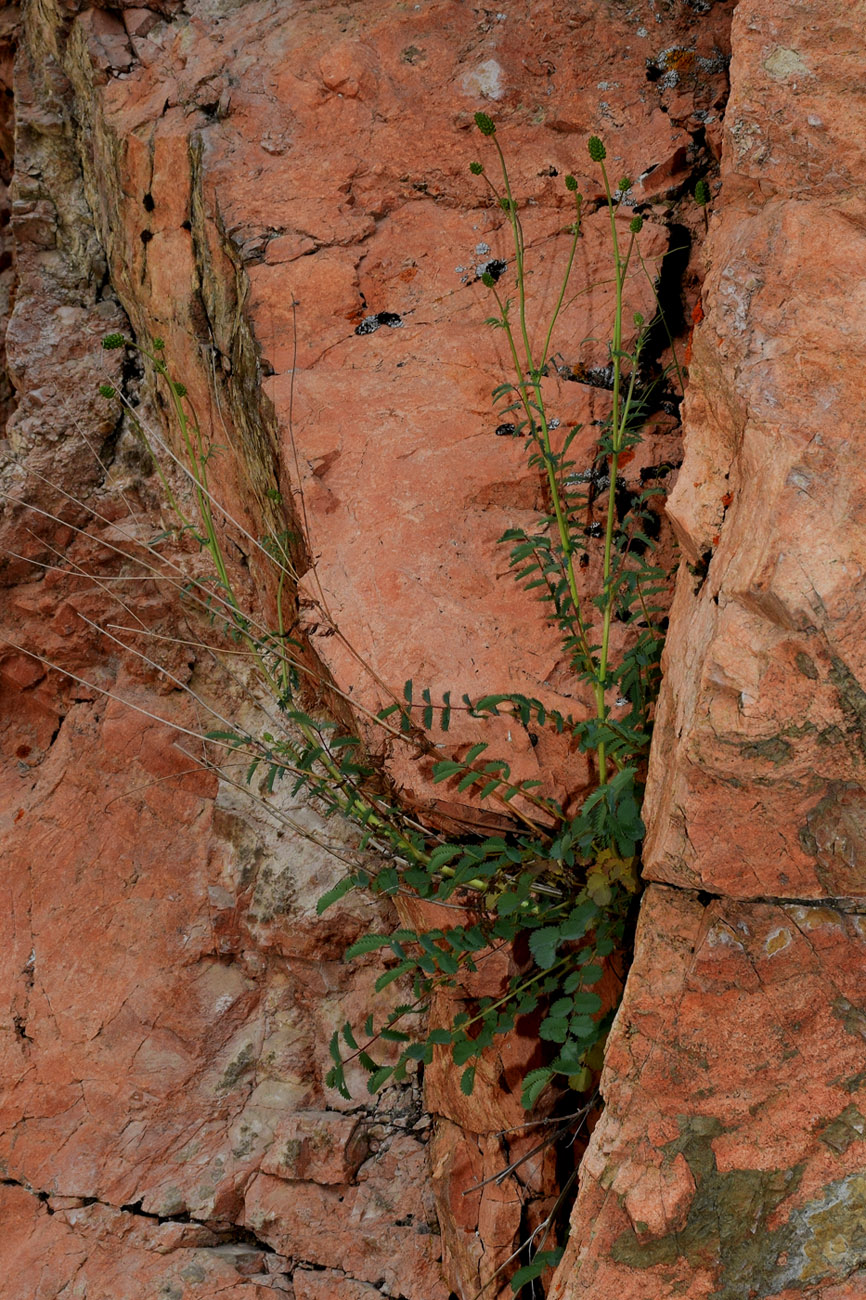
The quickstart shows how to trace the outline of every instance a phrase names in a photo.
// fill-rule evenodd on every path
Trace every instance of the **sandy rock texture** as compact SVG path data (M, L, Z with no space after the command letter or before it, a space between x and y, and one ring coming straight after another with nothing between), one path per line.
M528 521L541 500L520 439L495 435L501 420L489 403L506 361L497 335L479 327L490 308L478 270L507 254L501 217L467 167L482 145L471 119L479 105L500 113L536 264L533 290L539 310L554 301L553 269L567 241L566 171L575 170L590 199L600 197L584 148L591 130L609 136L612 167L634 177L634 200L649 202L642 248L650 265L690 231L669 228L668 201L709 158L726 87L725 10L693 30L682 15L655 22L651 8L621 12L589 0L562 14L534 5L496 13L446 0L406 9L366 4L287 8L264 1L240 6L191 5L187 17L128 30L126 45L106 14L82 14L62 36L56 20L35 38L67 69L80 108L85 185L109 254L112 282L141 334L159 332L202 410L217 376L229 376L225 397L236 431L220 472L230 505L260 513L268 491L280 490L305 541L299 616L322 662L363 707L382 706L380 681L400 694L408 677L438 700L517 688L565 708L580 707L580 691L563 667L556 634L507 575L507 554L495 545L504 529ZM604 364L610 309L604 215L588 211L574 284L581 289L563 318L566 373ZM543 768L561 796L587 784L585 761L556 740L503 725L497 742L516 776L535 778ZM578 420L587 426L575 454L589 465L606 392L550 375L551 401L564 429ZM670 419L661 418L631 474L679 460ZM407 798L430 797L429 767L393 754L389 766ZM455 716L451 744L472 743L478 724ZM650 310L650 286L636 278L633 307ZM692 61L681 76L669 61L686 40ZM119 183L103 185L107 168Z
M345 967L341 952L362 933L392 924L391 916L358 899L317 920L314 904L345 869L337 856L302 839L285 818L322 833L321 821L306 807L284 801L263 817L204 766L200 733L213 723L205 703L243 712L245 697L202 656L171 640L159 655L174 681L97 632L93 622L143 623L152 635L195 637L172 584L148 569L146 542L161 531L159 502L136 441L95 391L99 381L136 382L117 355L102 352L101 337L130 323L107 282L107 259L83 187L69 83L59 66L26 44L5 12L3 58L16 37L14 163L6 134L13 289L5 339L13 398L2 449L4 551L0 659L0 835L3 843L0 1070L0 1170L4 1232L0 1293L7 1300L89 1294L118 1300L327 1295L355 1300L367 1294L446 1299L438 1222L424 1176L428 1127L417 1082L369 1100L357 1069L349 1069L357 1100L350 1105L324 1085L330 1036L338 1025L367 1015L375 971ZM258 1213L264 1185L273 1203L296 1207L298 1230ZM320 1194L328 1200L327 1218L312 1226L302 1209ZM357 1218L366 1217L383 1252L371 1252ZM50 671L32 653L68 668L78 681Z
M158 493L128 427L94 392L104 379L160 416L135 364L99 347L110 329L161 337L215 447L212 469L222 503L256 535L288 526L296 536L300 626L338 686L369 707L382 697L356 652L397 692L409 675L435 693L516 689L577 709L581 699L533 602L515 588L495 539L541 504L520 440L500 435L489 392L503 377L498 338L485 330L479 269L506 254L502 228L467 169L480 150L472 113L483 108L499 117L536 264L532 293L549 304L568 212L562 176L574 170L589 199L577 275L585 287L564 318L562 373L547 380L561 424L586 423L577 451L589 465L608 394L580 377L603 363L611 308L598 180L589 174L585 137L603 134L616 175L628 174L647 218L641 245L651 268L670 246L681 250L665 288L678 332L697 298L698 275L688 250L703 221L682 195L717 161L727 81L729 2L703 12L665 2L471 5L452 0L288 5L281 0L194 0L107 7L74 0L32 0L2 13L0 68L8 71L15 43L14 124L3 101L0 131L10 198L14 268L0 261L0 287L9 297L5 488L3 637L77 673L73 684L8 645L2 650L4 884L2 1173L10 1223L0 1288L48 1299L78 1291L119 1297L292 1294L299 1300L439 1299L511 1293L501 1265L551 1207L559 1174L547 1154L526 1162L515 1177L471 1191L530 1147L531 1136L501 1133L521 1121L518 1078L537 1047L530 1040L503 1044L487 1063L473 1099L463 1098L442 1060L428 1074L424 1114L416 1084L367 1100L360 1069L350 1070L351 1104L323 1086L332 1030L364 1017L376 968L342 966L345 944L391 919L359 901L314 920L315 900L341 870L337 858L300 840L276 813L319 827L311 811L289 805L261 817L202 766L194 732L207 725L207 702L243 706L204 656L164 641L161 660L201 697L197 703L87 624L117 618L112 589L161 637L188 636L175 593L107 545L133 551L161 528ZM555 791L578 793L588 777L580 755L506 727L499 738L517 776L550 770ZM674 419L661 411L631 475L679 461ZM430 798L428 772L394 755L390 770L408 798ZM266 592L268 576L249 554L250 584ZM650 309L650 287L636 281L634 308ZM457 745L476 738L470 721L452 733Z
M866 141L866 103L856 82L842 5L825 6L819 21L804 23L798 6L739 6L731 101L726 121L723 203L713 222L703 320L696 331L687 405L688 456L669 507L687 557L699 571L680 581L656 746L653 830L647 856L653 878L737 896L856 897L865 892L861 835L863 773L863 495L857 434L865 409L858 367L864 348L859 281L852 283L848 268L862 258L864 193L860 170Z
M766 0L739 0L732 28L731 96L725 118L720 195L710 222L702 321L695 330L684 420L685 460L668 507L684 552L665 656L666 670L650 772L646 874L650 880L626 995L613 1032L602 1087L608 1105L585 1158L572 1239L552 1293L559 1300L611 1297L813 1297L854 1300L865 1295L863 1061L864 1019L864 722L862 386L864 335L861 283L851 272L864 254L866 105L857 68L862 12L836 2L814 7Z
M603 1086L607 1104L584 1160L571 1240L551 1294L558 1297L611 1295L736 1297L751 1293L768 1296L863 1296L863 1110L864 919L829 906L778 903L752 904L721 898L705 904L692 893L653 884L643 903L637 953L606 1060Z

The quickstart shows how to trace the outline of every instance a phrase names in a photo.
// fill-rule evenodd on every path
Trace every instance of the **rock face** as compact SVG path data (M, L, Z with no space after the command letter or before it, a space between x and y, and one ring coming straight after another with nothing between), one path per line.
M642 249L652 267L671 243L690 242L700 217L677 197L716 156L726 85L728 3L701 20L652 5L536 5L525 15L440 0L417 7L196 0L107 7L66 0L34 0L2 14L0 53L4 74L15 54L14 122L0 117L15 269L0 261L1 291L10 295L4 460L3 838L4 862L2 1189L12 1249L2 1247L5 1294L198 1297L294 1293L296 1300L356 1300L509 1294L508 1256L553 1207L559 1177L550 1151L529 1158L504 1180L472 1188L532 1151L517 1098L533 1041L505 1041L484 1065L473 1099L462 1097L444 1060L427 1072L425 1115L416 1080L369 1101L360 1069L349 1069L352 1103L324 1086L333 1029L364 1019L376 970L342 966L345 944L392 919L364 901L344 902L319 923L313 904L340 872L339 846L312 848L292 826L323 830L312 811L287 800L254 810L200 762L209 709L244 711L243 691L193 647L169 567L196 559L166 552L154 574L147 544L161 528L159 491L132 431L94 392L106 380L158 423L161 412L134 361L101 352L100 337L115 329L161 338L212 440L220 500L254 537L287 526L296 534L303 628L339 688L367 707L382 699L355 652L394 690L409 676L438 693L516 688L569 704L574 691L536 606L512 584L494 540L540 503L521 440L498 436L488 393L503 377L496 337L478 328L487 312L478 269L506 252L501 225L466 167L479 151L471 117L481 107L500 114L536 264L536 307L553 301L552 267L565 238L564 172L576 171L591 200L600 197L585 160L585 136L598 131L647 212ZM583 288L564 319L564 375L603 365L610 310L603 222L589 203L577 270ZM502 729L515 776L547 771L559 792L578 792L588 775L579 754ZM586 422L579 453L589 463L605 391L551 376L551 399L563 424ZM679 458L672 419L659 417L631 474ZM391 771L408 798L429 799L428 773L395 758ZM92 625L139 619L148 630L126 651ZM698 290L694 263L666 288L690 310ZM650 287L636 282L633 307L650 308ZM249 546L250 583L268 586Z
M85 185L108 251L112 282L142 336L158 332L201 409L207 409L214 376L200 363L203 346L219 372L232 376L225 395L238 433L220 471L224 500L238 510L232 477L256 514L269 490L295 505L293 528L305 534L300 615L321 660L361 707L378 708L411 677L435 698L518 689L568 708L578 692L563 667L557 635L507 575L507 556L494 545L501 532L532 518L540 497L521 439L494 436L500 420L489 402L506 360L496 334L478 329L490 306L477 274L489 260L506 255L502 218L467 168L480 147L472 114L482 104L510 114L508 148L538 264L537 311L553 303L556 287L548 271L567 244L564 173L573 168L591 197L599 194L583 149L593 129L615 138L615 165L636 178L635 201L651 201L643 249L651 262L672 241L667 200L707 158L703 135L713 137L726 87L725 6L697 34L675 18L645 26L637 10L620 19L593 0L560 17L547 5L523 23L447 0L396 14L390 6L301 8L290 14L271 3L190 6L188 19L121 29L105 15L84 14L67 30L55 19L34 37L72 80L82 121ZM609 317L605 218L591 212L579 253L578 293L562 320L562 339L591 340ZM496 742L516 777L552 779L560 796L587 784L585 761L550 738L503 726ZM589 464L607 396L596 388L550 379L551 397L563 426L586 423L576 455ZM430 797L429 769L396 754L389 763L407 798ZM676 440L663 420L634 471L678 460ZM564 360L570 368L606 364L604 345L572 342ZM466 718L450 732L455 746L475 741L478 725ZM688 40L692 61L680 78L667 55ZM636 282L634 307L649 310L650 286ZM617 86L616 113L600 95L599 86ZM536 42L532 74L525 71L527 34ZM107 168L117 171L118 185L101 184ZM647 60L664 86L647 80Z
M866 1295L863 1165L864 909L864 724L863 473L859 448L864 402L859 363L866 345L859 285L849 271L864 255L866 113L849 34L850 10L834 2L812 11L770 0L739 0L732 31L731 96L725 120L720 201L711 221L702 320L695 332L685 412L685 460L669 507L685 556L672 615L650 779L646 874L653 883L644 902L634 964L609 1049L603 1085L607 1106L585 1159L572 1239L552 1293L556 1298L814 1296L848 1300Z
M178 642L157 651L173 682L93 629L93 621L146 625L155 637L190 636L167 553L156 570L146 543L161 530L159 505L136 440L95 392L99 379L134 380L100 345L105 332L130 327L107 283L106 254L85 195L72 119L74 91L38 41L40 13L19 36L15 78L15 170L10 192L14 246L14 308L5 336L14 395L4 446L4 583L0 677L3 765L0 802L4 864L0 1141L5 1240L0 1294L11 1299L87 1293L115 1298L295 1295L358 1298L369 1294L446 1299L438 1225L423 1169L430 1121L423 1115L418 1082L366 1101L357 1070L349 1070L359 1100L350 1105L324 1085L334 1027L365 1018L375 973L344 966L342 952L360 933L392 924L382 910L356 899L318 921L314 904L342 873L339 830L328 832L333 854L297 836L297 822L321 837L322 823L309 809L283 799L260 819L202 764L207 700L234 711L250 708L240 691ZM48 671L33 653L76 674L76 681ZM319 1201L328 1213L317 1223L309 1215Z
M861 167L866 119L841 36L842 8L826 6L821 23L801 35L795 9L744 5L738 10L736 55L723 161L724 199L709 246L704 321L696 330L688 400L689 441L683 473L669 506L688 558L707 570L705 580L680 585L657 748L654 830L647 855L654 878L735 896L842 897L863 895L865 882L860 829L864 764L862 697L862 511L857 432L865 408L854 362L863 350L857 286L850 285L847 266L863 252ZM723 809L725 837L716 834Z
M355 898L317 920L314 902L339 876L348 835L286 796L252 808L201 761L210 708L244 715L244 690L195 649L168 565L196 557L166 552L158 575L142 569L160 518L160 493L132 431L94 392L107 379L157 423L163 413L135 364L99 347L108 330L162 338L212 441L218 498L253 537L287 527L295 536L300 625L323 673L364 713L411 677L434 694L518 690L570 707L581 698L535 605L512 584L495 540L540 504L520 439L499 436L489 394L504 371L478 272L507 252L501 220L467 170L481 151L472 113L496 113L525 213L537 310L552 302L567 213L561 176L571 170L594 201L584 137L597 132L646 213L643 252L652 266L673 246L681 279L661 282L675 332L693 312L706 260L703 313L691 346L686 461L669 508L686 558L673 610L649 795L648 893L603 1084L607 1105L586 1156L568 1251L551 1289L557 1298L809 1296L844 1300L863 1294L862 928L864 810L860 479L856 457L863 402L856 360L863 348L856 253L863 241L863 102L850 36L855 9L740 0L734 19L733 96L722 137L732 4L580 1L487 9L452 0L287 5L281 0L179 0L107 7L76 0L32 0L0 14L0 76L15 62L14 123L1 100L0 309L7 304L2 619L3 1034L1 1295L184 1297L294 1295L296 1300L433 1300L508 1295L508 1256L552 1209L561 1172L548 1150L493 1180L532 1148L516 1098L534 1042L503 1040L466 1099L443 1059L417 1080L369 1100L360 1067L350 1068L351 1103L324 1085L332 1031L367 1014L376 968L342 964L345 945L394 921L382 907ZM603 222L589 201L577 275L588 291L569 304L550 401L563 426L585 424L575 453L589 464L607 393L569 379L603 363L610 310ZM588 779L582 756L504 725L498 743L518 777L544 773L556 793L577 795ZM680 459L673 420L658 416L631 475ZM429 770L394 753L389 770L408 800L430 804ZM148 630L133 646L171 671L171 679L91 626L139 617ZM688 192L722 160L708 240ZM238 580L267 595L267 573L249 544L237 554ZM478 825L471 806L440 802L438 815ZM466 745L477 737L469 718L451 736Z

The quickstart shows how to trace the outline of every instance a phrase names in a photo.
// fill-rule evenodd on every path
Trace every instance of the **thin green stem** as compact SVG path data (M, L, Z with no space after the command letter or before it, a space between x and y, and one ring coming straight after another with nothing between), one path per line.
M537 973L526 979L514 988L480 1012L465 1022L460 1027L465 1030L479 1021L488 1018L491 1012L510 1002L521 993L549 976L553 973L574 960L574 954L569 953L550 967L537 971Z
M549 427L541 384L541 366L536 366L529 338L526 308L526 287L523 234L511 188L507 165L500 145L494 136L504 183L508 215L514 244L518 291L520 329L525 365L521 365L511 326L498 293L496 295L514 364L520 396L529 424L529 434L538 444L541 450L565 568L566 578L586 671L593 673L594 663L584 625L574 557L575 548L565 515L562 496L556 476ZM573 238L572 249L562 287L554 312L554 321L559 314L573 263L579 231L580 206L578 202L578 225ZM528 400L524 368L531 384L534 402ZM553 321L545 339L545 358L548 352Z
M553 330L560 314L572 270L578 242L580 237L582 196L578 193L575 200L576 204L576 217L573 227L573 236L565 272L559 294L548 328L540 362L539 369L543 370L547 362Z

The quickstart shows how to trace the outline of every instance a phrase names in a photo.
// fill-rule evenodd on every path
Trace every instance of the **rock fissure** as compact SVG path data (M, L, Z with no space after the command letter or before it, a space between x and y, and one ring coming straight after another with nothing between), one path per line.
M747 905L762 905L781 907L797 907L835 910L841 914L858 916L866 914L866 900L859 897L845 897L826 895L805 896L783 895L746 895L716 892L696 888L685 884L666 881L655 881L651 876L647 878L647 885L657 884L696 898L703 907L717 902Z
M25 1181L0 1177L0 1186L20 1188L44 1205L48 1214L54 1214L58 1205L61 1209L84 1208L98 1206L159 1224L176 1225L192 1224L209 1229L218 1240L215 1244L222 1245L235 1243L248 1245L266 1254L276 1253L271 1245L258 1239L252 1231L239 1225L222 1223L218 1220L197 1218L187 1213L164 1215L144 1210L142 1201L116 1205L99 1197L65 1193L58 1191L49 1192L35 1188Z

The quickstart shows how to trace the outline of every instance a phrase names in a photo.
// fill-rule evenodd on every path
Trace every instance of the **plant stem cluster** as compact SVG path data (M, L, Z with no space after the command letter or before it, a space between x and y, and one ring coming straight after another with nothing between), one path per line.
M210 744L244 759L247 779L264 799L286 779L326 814L349 818L360 830L343 879L319 901L320 913L354 889L459 905L460 924L363 935L346 953L347 960L376 952L385 959L375 990L397 985L403 998L379 1020L372 1010L363 1026L345 1025L332 1036L329 1084L347 1097L346 1064L353 1058L367 1071L370 1093L448 1050L467 1094L472 1091L480 1058L498 1036L529 1025L543 1045L542 1062L523 1079L523 1102L530 1109L552 1082L587 1092L600 1065L616 1002L609 989L638 885L642 788L662 641L660 598L667 578L654 561L651 491L634 493L623 513L621 466L641 438L650 388L640 380L643 354L653 322L627 310L627 286L638 262L639 215L624 225L620 211L630 180L610 186L602 141L592 136L587 151L600 172L609 219L614 308L608 351L612 401L589 469L571 459L581 425L561 434L547 409L544 382L583 232L583 198L573 175L564 179L573 208L562 278L550 316L542 325L531 321L527 246L519 207L493 119L479 112L476 124L495 155L495 181L480 162L470 164L503 215L512 248L513 297L486 271L481 277L496 307L488 323L503 332L512 373L494 392L494 400L526 442L530 466L539 474L546 504L531 529L511 528L503 536L516 579L544 602L548 618L560 631L564 653L589 705L573 716L550 709L539 699L515 693L436 699L409 679L400 694L388 692L381 710L363 710L365 723L428 761L433 780L496 810L508 828L498 835L451 837L430 829L403 809L360 739L307 704L319 683L292 629L291 600L297 582L286 533L255 540L244 534L276 576L276 627L268 628L243 606L233 584L222 537L232 524L210 493L206 444L185 387L170 375L161 339L140 350L167 389L194 509L186 514L151 444L165 496L180 531L190 533L213 564L212 578L189 583L188 594L244 653L268 700L268 727L256 734L225 721L207 734ZM542 782L512 779L510 766L481 740L460 757L443 757L443 742L456 709L482 721L499 717L568 735L590 760L596 783L576 813L543 792ZM442 988L460 991L467 975L503 945L524 954L500 992L465 1004L450 1024L432 1024L419 1036L418 1019ZM536 1276L552 1252L543 1251L519 1275ZM105 347L136 346L112 334ZM108 384L101 391L111 401L119 396Z

